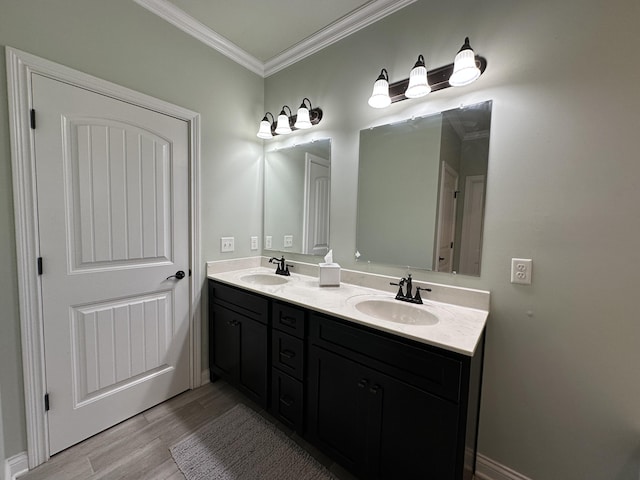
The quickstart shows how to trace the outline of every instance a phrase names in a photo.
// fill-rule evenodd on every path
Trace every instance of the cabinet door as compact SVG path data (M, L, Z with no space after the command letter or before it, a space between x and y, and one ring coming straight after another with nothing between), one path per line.
M214 303L211 304L210 321L210 368L227 380L229 380L237 378L239 369L239 360L240 316L235 312Z
M312 345L309 352L308 405L308 434L311 440L330 454L344 466L357 473L361 473L364 465L366 436L366 420L367 412L365 397L368 380L362 366L345 358Z
M261 405L266 407L267 403L268 384L269 360L267 349L267 326L247 317L243 317L239 323L239 367L237 380L240 388L257 402Z
M383 479L388 478L417 479L432 478L442 480L451 480L455 479L458 424L458 412L456 404L432 395L391 377L376 373L374 380L375 396L383 397L380 431L380 443L377 452L378 463L373 469L378 471L374 477Z
M272 375L271 413L289 427L300 433L303 433L304 416L303 418L304 406L304 391L302 382L299 381L280 371L276 368L272 368Z
M301 381L303 380L304 374L304 342L300 339L273 329L272 334L272 365L280 370Z

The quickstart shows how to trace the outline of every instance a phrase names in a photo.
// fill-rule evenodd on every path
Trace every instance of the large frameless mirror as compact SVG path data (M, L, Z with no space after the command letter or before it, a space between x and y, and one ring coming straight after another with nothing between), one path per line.
M265 250L314 255L325 255L329 248L329 211L331 168L331 142L328 138L286 148L269 150L265 155L264 190L264 218Z
M481 103L409 120L362 130L360 134L356 244L361 261L476 276L480 276L484 214L484 203L487 175L492 101Z

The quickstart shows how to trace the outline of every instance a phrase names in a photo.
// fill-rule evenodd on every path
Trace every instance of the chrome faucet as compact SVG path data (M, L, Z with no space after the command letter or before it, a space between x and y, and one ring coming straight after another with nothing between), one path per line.
M277 263L276 273L277 275L290 276L289 268L294 268L293 265L286 264L284 256L279 259L275 257L271 257L268 262L271 263Z
M411 290L413 290L412 283L412 275L409 273L406 278L404 277L401 278L398 283L390 282L390 285L400 286L395 299L412 303L423 304L422 297L421 299L420 291L426 291L430 292L431 288L416 287L416 292L414 297ZM403 293L403 288L406 284L406 289Z

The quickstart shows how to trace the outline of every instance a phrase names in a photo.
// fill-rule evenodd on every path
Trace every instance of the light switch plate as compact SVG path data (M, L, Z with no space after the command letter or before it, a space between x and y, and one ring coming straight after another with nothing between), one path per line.
M284 248L291 248L293 245L293 235L284 235L283 244L284 242Z
M256 236L251 236L250 241L250 249L253 251L258 250L258 237Z
M531 284L532 280L532 259L512 258L511 263L511 283L520 284Z
M270 235L265 237L265 248L267 249L271 249L272 247L272 235L271 237Z
M220 242L220 251L223 253L229 252L233 252L234 250L234 237L221 237Z

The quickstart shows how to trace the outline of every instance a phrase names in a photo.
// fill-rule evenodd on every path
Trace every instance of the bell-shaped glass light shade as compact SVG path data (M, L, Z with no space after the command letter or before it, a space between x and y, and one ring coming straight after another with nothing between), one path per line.
M309 109L303 104L300 107L297 112L297 117L295 122L294 127L298 129L307 129L312 127L310 119Z
M285 112L283 108L278 117L277 125L275 131L275 133L282 135L283 134L288 134L292 133L290 126L290 117Z
M385 69L383 69L380 75L374 84L373 91L371 96L368 101L369 105L374 108L383 108L388 106L391 102L389 95L389 90L388 75Z
M273 137L273 136L271 132L271 124L265 117L260 123L259 132L258 130L257 137L264 139L268 139Z
M414 66L410 73L408 86L404 94L408 98L416 98L424 96L431 92L431 88L428 83L427 76L427 70L425 65L423 56L419 54L418 60Z
M456 56L454 62L454 68L449 80L449 84L455 87L468 85L474 81L480 76L481 72L476 64L474 51L471 48L469 44L469 38L467 37L464 44Z

